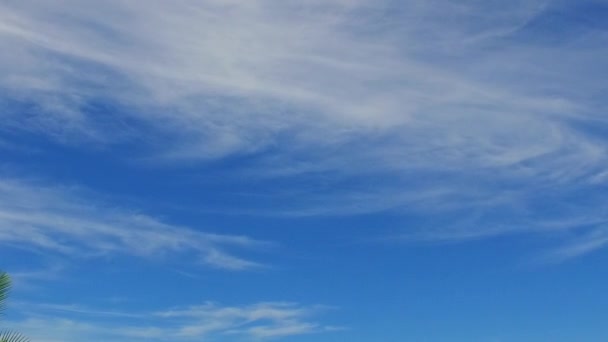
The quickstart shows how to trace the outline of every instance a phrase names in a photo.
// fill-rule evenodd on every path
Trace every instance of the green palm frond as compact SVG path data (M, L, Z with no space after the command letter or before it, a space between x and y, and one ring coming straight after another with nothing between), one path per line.
M11 280L8 274L4 272L0 272L0 310L4 308L5 301L11 288ZM0 331L0 342L29 342L29 339L22 335L18 333L10 331Z
M11 286L11 280L8 274L3 272L1 273L0 274L0 310L4 308L4 304ZM1 339L0 342L2 342Z
M2 331L4 332L0 332L0 342L29 342L29 339L18 333L9 331Z

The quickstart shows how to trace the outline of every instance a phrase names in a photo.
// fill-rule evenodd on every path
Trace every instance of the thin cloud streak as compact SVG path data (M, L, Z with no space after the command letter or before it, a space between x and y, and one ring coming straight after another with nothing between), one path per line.
M329 332L344 329L326 325L312 321L313 316L317 316L328 308L323 306L306 306L295 303L279 302L262 302L250 305L236 306L223 306L210 302L199 306L144 313L99 310L73 305L35 304L21 303L22 311L30 317L26 320L10 322L12 326L17 328L40 341L45 342L60 340L67 342L76 341L83 337L115 340L120 341L138 340L161 341L190 341L194 339L202 339L213 338L221 340L222 335L261 340L292 336Z
M606 223L608 220L583 234L579 234L560 247L551 249L539 256L535 261L539 264L558 263L585 255L606 247L608 244L608 231L606 228Z
M245 270L263 267L259 263L232 255L230 250L259 250L271 246L270 243L243 236L215 234L206 233L188 228L167 224L149 216L103 205L85 196L79 196L75 189L52 187L20 181L2 179L0 185L0 242L26 248L32 248L48 253L80 258L124 255L151 259L169 256L173 258L192 255L202 263L212 267L231 270Z

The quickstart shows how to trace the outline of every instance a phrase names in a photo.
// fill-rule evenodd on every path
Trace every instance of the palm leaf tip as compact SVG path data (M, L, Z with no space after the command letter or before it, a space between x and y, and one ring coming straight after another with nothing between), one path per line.
M3 331L5 332L0 332L0 342L29 342L29 339L28 339L24 336L18 333L9 331Z
M6 273L2 272L1 274L0 272L0 298L5 297L8 293L11 287L11 281L10 276Z
M11 287L11 280L9 275L4 272L0 272L0 310L3 309L5 301L7 297ZM4 331L0 331L0 342L29 342L29 339L22 335L16 332L6 330Z
M4 303L7 297L11 287L11 281L10 276L6 273L2 272L1 274L0 272L0 310L4 307ZM4 342L1 339L0 342Z

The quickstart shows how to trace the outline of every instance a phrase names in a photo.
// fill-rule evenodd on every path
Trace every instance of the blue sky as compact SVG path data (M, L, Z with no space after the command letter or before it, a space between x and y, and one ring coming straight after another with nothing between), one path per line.
M2 324L18 329L40 342L110 341L482 341L600 341L608 336L605 264L608 259L606 190L608 179L606 99L608 63L608 2L603 0L425 1L316 0L92 1L6 1L0 3L0 176L0 268L12 273L15 287Z

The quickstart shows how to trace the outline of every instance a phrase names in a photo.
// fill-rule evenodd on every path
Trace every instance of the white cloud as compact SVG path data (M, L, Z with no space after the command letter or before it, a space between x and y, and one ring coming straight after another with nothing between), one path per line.
M240 306L223 306L213 303L183 308L177 308L160 312L152 312L144 313L95 310L73 305L57 305L21 303L22 311L32 316L26 320L10 322L11 326L38 341L47 342L59 340L66 342L76 341L83 337L121 341L136 340L167 341L186 341L211 338L221 341L223 336L233 336L249 339L266 339L333 331L341 329L312 321L312 316L316 316L328 308L321 306L305 306L294 303L278 302L261 302L256 304Z
M606 228L606 220L592 229L584 233L578 234L571 238L561 247L552 249L540 256L536 261L539 263L555 263L560 262L596 251L607 246L608 244L608 231Z
M0 57L0 85L5 93L2 115L4 129L27 130L49 135L71 145L87 142L132 144L149 152L141 158L164 161L217 159L236 154L272 151L254 158L241 173L269 179L304 177L310 185L303 199L278 195L285 206L274 210L280 214L321 215L446 208L462 210L458 222L479 222L473 229L439 228L425 236L482 236L507 231L536 230L552 217L538 217L528 226L528 213L538 199L559 205L579 189L603 184L607 167L605 138L591 129L605 126L603 95L607 80L598 73L606 64L606 33L592 28L557 42L551 31L535 30L547 13L567 4L542 0L528 1L365 1L174 1L125 2L116 0L87 3L65 0L52 3L30 0L0 4L0 49L13 52ZM42 246L58 250L69 248L32 229L29 237ZM240 268L241 262L207 248L204 259ZM517 219L491 224L481 219L493 213L524 215ZM537 195L556 188L565 188L554 199ZM345 191L336 189L343 181L357 184ZM97 110L94 103L111 104L111 110ZM133 216L128 221L153 226L157 223L139 223L143 219ZM507 187L509 192L494 199L497 190ZM601 210L584 213L602 219ZM135 252L148 255L144 246ZM158 250L151 239L148 249ZM123 234L119 241L131 239Z
M579 81L550 92L546 84L579 80L567 62L580 55L599 63L598 46L582 46L575 50L546 47L542 49L517 41L495 46L506 35L516 33L547 8L546 1L517 1L507 4L466 1L457 5L443 1L411 1L398 5L366 1L284 2L263 1L233 2L150 1L145 4L117 1L84 5L67 0L55 5L33 0L3 5L0 44L17 51L0 61L6 75L0 82L12 97L39 105L28 116L5 109L5 124L58 136L70 143L88 139L99 141L127 141L135 135L145 135L155 157L184 159L219 158L236 153L248 153L271 147L277 150L268 160L259 160L260 175L309 173L314 171L349 172L356 170L399 173L420 169L441 170L512 169L515 176L576 177L603 161L604 145L573 130L563 117L583 118L594 106L575 97L581 88L600 89ZM90 101L107 101L119 108L118 113L91 113ZM139 124L122 127L125 117L148 127L143 132ZM532 78L524 82L511 79L514 73ZM547 72L537 71L540 63Z
M175 318L185 318L193 321L189 324L180 327L178 335L186 337L197 337L220 331L230 334L246 335L257 338L279 337L319 332L329 330L329 328L302 320L324 308L322 307L303 307L293 303L273 302L267 302L244 307L219 307L213 303L182 309L168 311L159 313L160 317Z
M501 70L487 70L492 64L503 65L512 60L510 55L531 53L522 47L513 51L498 51L479 62L480 37L495 31L516 30L541 11L544 1L518 1L505 5L471 1L456 5L439 0L433 4L413 0L397 7L365 1L279 2L259 0L245 3L217 1L168 3L160 1L141 3L110 1L89 6L69 1L51 5L36 0L3 5L0 43L17 51L0 63L7 71L2 83L17 98L39 103L39 113L32 113L28 119L11 117L7 122L60 135L80 134L84 137L113 141L117 130L109 138L102 124L109 122L87 111L87 102L104 100L128 106L123 115L140 120L172 137L168 149L154 152L171 158L216 158L235 153L245 153L275 145L280 137L293 132L290 143L308 150L351 143L363 137L396 133L402 137L389 146L373 146L365 151L376 155L388 148L400 148L404 155L444 148L449 154L464 148L472 155L459 157L458 163L473 158L496 158L498 163L513 163L530 156L527 147L544 154L559 148L559 140L540 138L537 133L547 122L546 113L565 115L578 105L566 96L534 95L525 88L536 86L505 81L509 76ZM449 60L450 54L462 53L474 60L480 70L465 69ZM496 141L517 130L518 140ZM482 82L490 71L498 82ZM420 137L427 129L442 136ZM446 57L435 63L427 57L436 55ZM532 67L520 60L521 73ZM531 59L556 57L536 54Z
M110 206L80 194L77 190L4 179L0 181L0 243L11 244L24 248L32 248L45 252L81 258L86 257L126 255L152 259L167 256L176 257L192 255L203 263L213 267L234 270L243 270L263 266L258 263L232 255L232 250L254 250L269 246L271 244L244 236L203 233L199 228L195 229L167 224L149 216Z

